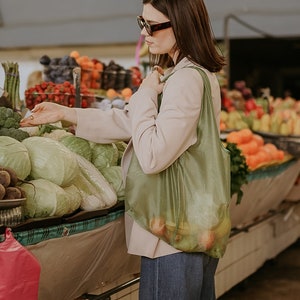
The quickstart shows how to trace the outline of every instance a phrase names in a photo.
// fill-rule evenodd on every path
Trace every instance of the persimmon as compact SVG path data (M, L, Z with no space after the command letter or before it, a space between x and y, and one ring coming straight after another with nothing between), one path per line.
M111 88L107 90L106 93L107 98L112 99L116 98L119 95L115 89Z
M257 168L260 162L259 163L259 158L255 155L245 155L247 166L248 164L249 169L253 170Z
M247 154L251 155L257 153L258 149L257 143L253 140L248 141L250 142L238 144L237 148L238 147L241 150L243 154Z
M262 148L264 147L261 147L256 155L259 159L261 164L262 163L266 163L270 161L270 155Z
M267 152L271 159L272 160L276 160L277 158L277 153L278 149L277 148L274 144L270 143L265 143L263 147L266 152Z
M242 138L242 142L245 143L250 142L253 137L253 133L250 129L246 128L242 129L239 132L239 134Z
M253 134L252 139L255 140L259 147L264 145L264 139L262 138L263 137L257 134Z
M277 160L282 161L283 160L285 156L284 151L280 150L277 150L276 154Z
M224 121L220 121L220 131L222 131L226 130L227 127L225 122Z
M164 235L166 230L166 226L165 219L162 217L153 217L150 221L150 229L152 233L159 236L163 236Z
M72 51L71 51L69 56L70 56L76 59L80 57L80 55L78 51L74 50Z
M238 131L233 131L228 134L226 139L228 143L234 143L238 145L242 143L242 138L239 133Z
M206 230L206 231L199 233L198 238L198 244L200 249L209 250L213 247L215 240L215 236L214 232L210 230Z

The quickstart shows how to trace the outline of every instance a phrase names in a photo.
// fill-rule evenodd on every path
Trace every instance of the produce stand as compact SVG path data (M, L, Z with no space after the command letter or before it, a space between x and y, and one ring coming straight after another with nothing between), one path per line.
M89 212L79 212L68 217L30 220L12 228L14 235L18 241L29 249L37 258L41 265L41 274L39 292L39 299L75 299L86 294L86 299L110 299L100 297L113 287L117 292L125 282L124 288L129 288L130 280L137 278L134 282L138 287L139 257L127 254L124 231L124 204L121 200L117 205L109 209ZM233 197L231 205L231 212L233 223L233 228L228 247L224 257L220 261L216 274L216 292L218 297L235 285L257 270L266 260L274 257L300 237L300 201L283 201L292 189L292 185L300 170L300 160L291 160L279 165L271 166L249 174L247 183L243 188L244 194L241 204L237 205ZM99 298L90 295L100 295Z

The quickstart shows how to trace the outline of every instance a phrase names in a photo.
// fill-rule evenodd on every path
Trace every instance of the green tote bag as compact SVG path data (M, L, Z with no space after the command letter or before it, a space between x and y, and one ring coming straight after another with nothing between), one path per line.
M230 155L221 142L213 108L210 83L206 73L201 69L196 67L203 79L204 89L199 120L197 130L197 142L188 149L169 167L160 173L147 175L143 173L135 153L130 163L125 188L125 210L139 225L177 249L186 252L204 252L213 257L219 258L224 255L231 229L231 224L229 212L230 194Z

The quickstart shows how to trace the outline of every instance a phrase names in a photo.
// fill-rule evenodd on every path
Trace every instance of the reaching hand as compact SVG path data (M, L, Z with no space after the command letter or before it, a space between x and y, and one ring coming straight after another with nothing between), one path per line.
M61 105L55 103L47 102L42 102L34 107L30 116L25 118L21 120L20 125L22 127L32 126L36 126L41 124L54 123L58 121L62 121L63 120L68 121L74 124L76 123L76 112L74 109Z

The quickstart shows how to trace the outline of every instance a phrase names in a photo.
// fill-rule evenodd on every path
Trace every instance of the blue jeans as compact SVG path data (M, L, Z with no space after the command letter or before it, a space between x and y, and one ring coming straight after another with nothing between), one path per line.
M142 257L141 260L141 274L139 292L139 300L215 300L215 290L214 277L218 262L218 259L210 257L203 253L187 253L182 252L153 259Z

